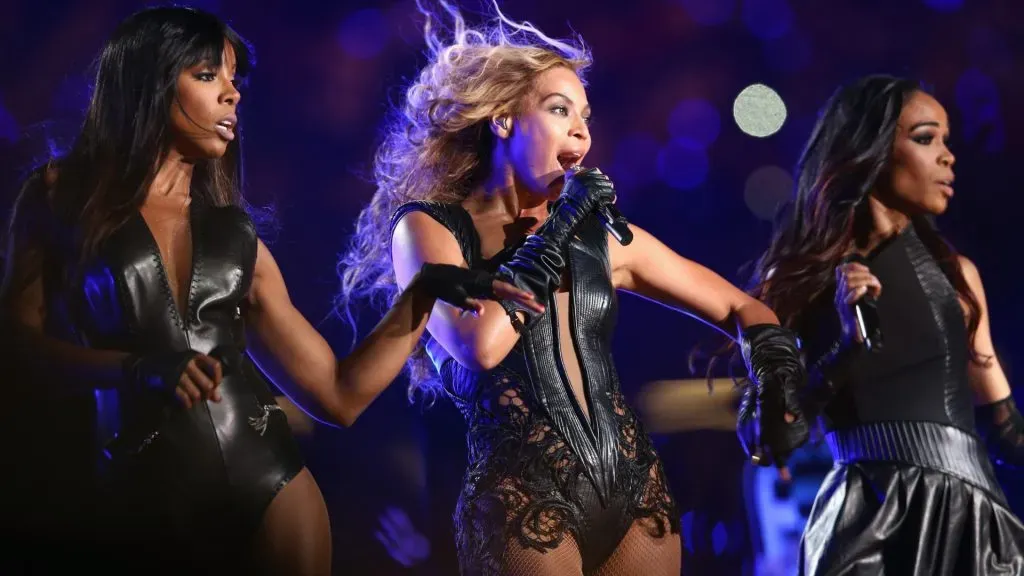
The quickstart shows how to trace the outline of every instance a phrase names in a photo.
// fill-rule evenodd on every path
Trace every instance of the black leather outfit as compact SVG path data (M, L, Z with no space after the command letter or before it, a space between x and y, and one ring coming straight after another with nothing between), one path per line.
M546 312L522 332L519 342L496 368L479 373L461 366L434 340L427 341L427 350L442 379L443 387L468 421L469 466L456 515L457 540L463 575L502 574L504 553L513 539L523 548L544 551L557 547L568 533L579 545L585 574L607 559L635 519L645 519L653 537L679 532L679 516L659 459L641 425L623 398L611 356L611 339L617 311L616 294L611 282L606 232L596 218L587 218L568 247L567 267L571 272L570 307L571 334L580 362L589 417L579 407L561 362L555 298L552 293ZM479 236L468 213L459 205L415 201L398 208L392 223L411 211L422 211L452 231L470 267L492 271L517 248L512 246L487 261L481 257Z
M963 313L955 290L914 229L913 225L877 249L866 263L884 287L876 305L886 346L878 352L857 351L832 378L835 394L824 407L823 418L835 465L820 488L802 542L800 574L810 576L861 574L897 574L910 576L1024 574L1024 528L1008 509L985 448L975 432L971 390L967 378L969 343ZM839 335L839 323L828 293L809 315L803 331L811 362Z
M112 503L106 511L123 545L147 547L181 557L191 544L203 549L203 557L236 543L250 553L254 534L271 499L305 466L284 416L265 381L245 354L237 366L221 381L219 403L203 401L186 411L174 400L150 390L119 390L120 427L113 464ZM107 240L69 299L52 298L55 318L63 318L79 342L92 348L121 350L140 355L189 349L205 354L222 345L244 350L245 338L240 308L252 282L258 240L250 217L237 207L200 207L195 200L191 209L193 264L184 318L175 305L159 250L142 216L137 213Z

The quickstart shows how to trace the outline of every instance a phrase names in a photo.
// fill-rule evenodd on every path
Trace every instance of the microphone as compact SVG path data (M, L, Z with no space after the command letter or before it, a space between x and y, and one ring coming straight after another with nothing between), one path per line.
M880 351L884 345L884 341L877 309L877 303L872 294L868 293L852 304L858 334L863 341L865 347L871 351ZM851 254L843 259L842 263L855 263L866 265L865 259L858 254Z
M633 239L633 235L628 226L628 222L618 209L612 203L608 203L597 209L597 214L606 230L623 246L629 245ZM575 173L585 169L578 164L569 168L568 173Z
M607 231L623 246L627 246L633 241L633 235L628 226L628 221L614 205L609 203L598 209L597 213Z

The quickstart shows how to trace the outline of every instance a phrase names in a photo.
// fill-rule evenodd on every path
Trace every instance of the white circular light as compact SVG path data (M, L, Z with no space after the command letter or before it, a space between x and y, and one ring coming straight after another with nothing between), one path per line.
M777 132L783 125L787 116L785 104L779 94L769 87L762 84L753 84L742 90L736 98L733 105L733 113L736 124L743 132L752 136L761 138L769 136Z

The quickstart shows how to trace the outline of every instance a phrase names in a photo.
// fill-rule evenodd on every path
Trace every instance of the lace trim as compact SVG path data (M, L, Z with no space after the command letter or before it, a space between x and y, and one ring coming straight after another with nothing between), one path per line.
M585 471L582 463L546 417L525 394L517 376L498 368L489 386L482 377L479 382L483 388L474 404L456 401L469 422L468 435L470 462L456 516L457 545L464 574L500 574L508 544L512 539L524 548L543 552L557 548L569 534L578 544L586 527L584 503L576 484ZM608 395L609 405L619 423L619 493L631 495L625 512L632 520L640 519L653 538L679 532L679 516L660 462L640 424L619 392Z

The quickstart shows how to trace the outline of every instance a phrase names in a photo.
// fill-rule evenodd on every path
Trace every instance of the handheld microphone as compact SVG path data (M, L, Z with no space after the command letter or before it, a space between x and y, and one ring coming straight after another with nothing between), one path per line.
M877 351L883 349L884 341L877 309L877 302L869 292L851 305L853 309L858 333L866 348L871 351ZM866 265L864 258L858 254L851 254L843 259L843 263L855 263Z
M633 235L628 226L628 221L613 204L609 203L601 207L597 213L606 229L621 245L626 246L630 244L633 239Z
M628 221L612 203L608 203L597 209L597 214L606 230L623 246L629 245L633 239L633 235L628 226ZM568 172L575 173L585 169L578 164L571 167Z

